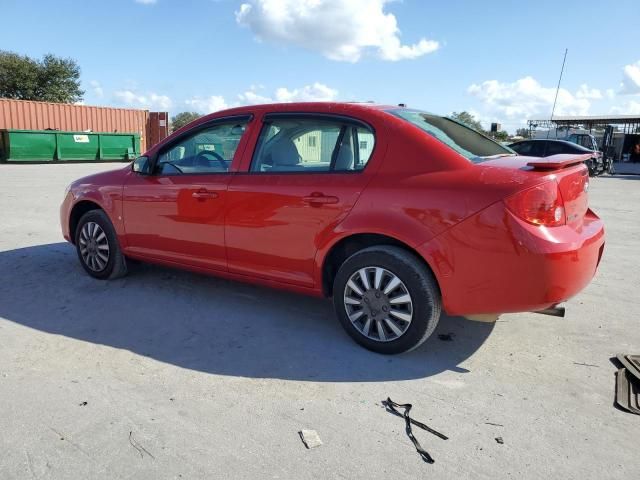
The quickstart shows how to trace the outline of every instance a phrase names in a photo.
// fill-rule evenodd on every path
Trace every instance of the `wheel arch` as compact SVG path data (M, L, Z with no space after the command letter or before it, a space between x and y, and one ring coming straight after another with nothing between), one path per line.
M94 201L90 200L82 200L73 205L69 217L69 236L71 243L75 244L75 239L76 229L78 225L79 221L84 214L92 210L101 210L106 212L104 208L100 205Z
M375 233L353 233L338 240L329 248L321 263L321 286L323 295L329 298L332 294L333 282L339 268L345 260L355 253L368 247L385 245L396 246L411 253L423 263L432 273L439 289L439 284L433 268L429 264L417 250L401 240L385 234Z

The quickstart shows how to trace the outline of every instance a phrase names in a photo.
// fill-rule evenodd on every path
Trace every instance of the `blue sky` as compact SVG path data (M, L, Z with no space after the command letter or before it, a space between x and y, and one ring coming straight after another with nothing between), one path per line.
M0 48L38 57L48 52L77 59L81 67L86 104L139 107L176 113L186 110L206 112L242 103L312 99L400 103L444 114L469 109L485 123L498 120L511 132L531 117L548 118L565 47L570 49L556 114L640 113L640 28L634 25L638 0L538 2L477 1L293 0L132 0L88 1L0 0L3 22L0 31Z

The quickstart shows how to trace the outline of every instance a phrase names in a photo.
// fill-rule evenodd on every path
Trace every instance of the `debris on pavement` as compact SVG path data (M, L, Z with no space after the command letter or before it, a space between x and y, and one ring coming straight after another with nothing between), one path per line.
M144 454L146 454L153 459L155 459L155 457L138 442L133 438L132 431L130 431L129 438L129 443L137 450L140 455L141 458L144 458Z
M383 403L388 411L394 415L403 417L405 420L405 431L423 460L427 463L433 464L435 462L428 452L422 448L420 444L413 434L411 426L412 424L444 440L448 440L448 437L423 423L410 418L409 413L412 408L412 404L400 404L393 402L389 397ZM402 414L395 408L401 408L405 410Z
M574 365L584 366L591 367L599 368L599 366L594 364L585 363L581 362L573 362Z
M314 448L321 446L323 443L320 438L318 434L315 430L302 430L298 432L298 433L302 441L308 450Z
M619 360L629 373L630 373L640 382L640 355L629 355L619 354L615 357Z
M504 441L502 437L496 437L495 440L498 444L504 444Z
M640 355L628 355L618 354L615 359L624 367L618 369L616 373L615 404L624 410L636 414L640 414Z
M80 403L79 406L85 406L89 403L86 401L84 401Z
M502 424L495 423L489 422L485 422L486 425L490 425L500 427L504 427L504 425Z

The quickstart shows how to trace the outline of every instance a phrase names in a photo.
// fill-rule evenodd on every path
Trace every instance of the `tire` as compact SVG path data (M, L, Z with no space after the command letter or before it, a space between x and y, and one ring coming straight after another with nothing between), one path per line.
M79 260L85 271L92 277L103 280L119 278L127 274L127 267L126 260L120 248L114 228L106 213L101 210L91 210L83 215L78 223L75 234L75 244Z
M357 343L374 352L385 354L396 354L413 350L426 341L436 328L441 312L441 296L436 280L427 266L415 255L399 247L382 245L366 248L352 255L341 265L334 280L333 291L333 299L336 315L347 332ZM370 288L366 289L363 273Z

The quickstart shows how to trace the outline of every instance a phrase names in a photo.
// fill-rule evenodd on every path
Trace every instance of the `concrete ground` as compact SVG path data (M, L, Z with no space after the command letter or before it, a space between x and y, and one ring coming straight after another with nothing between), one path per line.
M607 244L600 272L587 290L569 302L565 320L534 314L505 315L495 325L443 317L435 335L417 351L397 357L378 356L359 347L342 332L329 302L153 266L137 265L127 278L107 283L91 279L81 269L72 246L64 243L59 232L58 208L66 183L82 175L122 165L0 165L0 478L113 479L400 478L640 479L640 457L637 445L640 417L614 409L614 367L608 358L619 352L640 354L640 177L605 177L592 179L591 203L607 224ZM381 401L389 396L395 401L413 403L413 416L451 437L446 442L416 428L414 433L437 462L430 466L421 460L404 432L403 420L384 411ZM315 429L325 444L310 451L304 448L297 431ZM453 333L453 341L441 341L436 334Z

